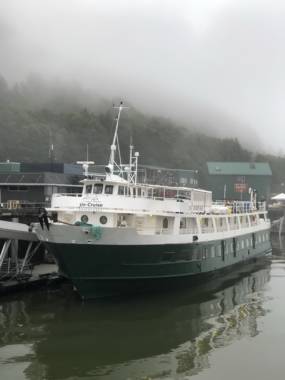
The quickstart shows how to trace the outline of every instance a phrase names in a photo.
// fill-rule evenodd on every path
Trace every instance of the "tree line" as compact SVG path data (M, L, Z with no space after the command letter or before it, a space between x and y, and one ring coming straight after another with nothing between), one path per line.
M0 76L0 161L39 162L47 162L51 159L60 162L72 163L85 158L88 144L89 158L99 164L105 164L108 158L110 145L113 134L115 113L111 106L111 102L100 98L94 94L85 92L77 85L67 85L63 83L47 83L37 77L30 77L23 83L10 87L4 78ZM284 182L285 157L270 155L259 153L254 155L248 150L242 147L237 138L230 138L222 139L200 133L192 129L191 122L187 128L177 125L171 120L161 117L153 117L142 113L130 106L130 109L122 113L119 134L121 152L127 154L131 139L136 150L140 152L140 163L165 167L198 170L200 174L200 183L204 183L207 161L265 161L270 163L273 173L273 183L280 184ZM50 148L52 143L54 148L52 158Z

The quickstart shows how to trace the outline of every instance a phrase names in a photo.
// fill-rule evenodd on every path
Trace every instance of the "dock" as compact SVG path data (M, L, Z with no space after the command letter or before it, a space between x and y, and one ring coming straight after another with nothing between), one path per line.
M34 232L32 232L29 226L25 224L16 222L11 222L0 220L0 294L23 289L40 286L48 283L52 281L59 280L60 278L56 264L49 264L33 265L31 261L33 257L39 249L41 245L41 243Z

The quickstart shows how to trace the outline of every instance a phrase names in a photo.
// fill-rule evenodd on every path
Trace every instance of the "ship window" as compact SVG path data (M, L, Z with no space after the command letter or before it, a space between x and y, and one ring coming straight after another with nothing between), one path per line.
M124 186L119 186L118 189L118 195L124 195Z
M252 247L255 248L256 246L256 237L254 233L252 235Z
M226 241L224 244L224 251L225 255L228 255L229 251L228 250L228 245Z
M225 258L225 243L222 239L221 244L221 253L222 259L224 262Z
M87 215L82 215L81 218L81 222L86 224L88 221L89 220Z
M90 194L92 190L92 185L86 185L85 193L88 194Z
M221 256L221 247L222 246L218 245L216 247L217 256Z
M185 229L186 227L186 218L181 218L180 223L180 229Z
M94 187L93 192L96 194L101 194L103 190L103 184L101 183L97 184L95 184Z
M137 190L138 196L141 196L141 188L138 188Z
M104 216L101 216L99 220L100 220L100 223L104 225L105 224L106 224L108 220L106 216L102 215Z
M201 253L198 247L195 247L193 250L192 256L192 260L200 260L201 258Z
M165 218L163 220L163 228L166 229L168 228L168 220L169 219Z
M211 257L214 258L215 256L215 248L213 245L211 248Z
M113 185L105 185L105 194L113 194Z
M233 250L233 256L236 257L237 255L237 243L236 238L233 238L232 244Z

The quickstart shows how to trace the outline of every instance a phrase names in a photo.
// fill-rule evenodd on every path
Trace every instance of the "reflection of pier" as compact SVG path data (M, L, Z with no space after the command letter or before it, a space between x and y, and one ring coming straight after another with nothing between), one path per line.
M4 302L0 314L0 336L5 337L5 344L32 343L29 359L30 363L24 374L29 379L36 378L35 372L40 368L41 376L49 380L56 378L63 379L74 377L97 377L101 379L154 378L166 377L175 379L181 375L188 376L199 372L209 366L209 353L219 347L227 345L240 338L258 334L258 317L265 314L261 292L264 286L269 280L269 262L266 261L210 281L193 289L138 299L108 303L90 304L80 304L73 294L67 292L54 295L45 293L40 296L33 294L21 301ZM19 329L25 334L22 340Z

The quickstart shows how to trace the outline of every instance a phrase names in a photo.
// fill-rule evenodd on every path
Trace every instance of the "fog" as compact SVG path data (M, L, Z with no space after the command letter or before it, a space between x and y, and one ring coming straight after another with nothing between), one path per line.
M0 72L11 84L24 80L30 73L36 73L44 77L75 82L107 98L119 97L130 102L141 111L166 116L185 125L204 130L213 135L239 137L242 143L255 149L276 152L283 151L285 111L283 105L285 89L285 3L277 0L150 0L0 0Z

